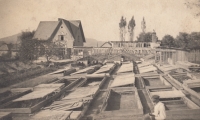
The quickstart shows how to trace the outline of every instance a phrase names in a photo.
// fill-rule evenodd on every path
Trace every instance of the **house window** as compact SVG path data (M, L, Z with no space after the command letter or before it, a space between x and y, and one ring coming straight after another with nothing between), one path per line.
M63 41L64 39L64 35L59 35L58 38L58 40Z

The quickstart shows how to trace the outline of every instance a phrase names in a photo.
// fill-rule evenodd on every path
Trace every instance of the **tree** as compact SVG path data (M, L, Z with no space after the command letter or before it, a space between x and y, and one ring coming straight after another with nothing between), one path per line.
M151 32L145 33L143 33L143 32L139 34L139 37L137 37L137 41L142 42L152 42L152 36Z
M122 16L119 24L120 32L120 39L121 41L125 41L126 27L126 18L122 18L124 17Z
M134 18L134 15L129 22L128 26L128 30L130 39L130 41L133 41L134 35L134 27L136 26Z
M31 31L25 31L27 32L22 32L21 36L19 36L19 37L21 41L20 40L19 54L19 58L24 61L26 61L33 60L36 53L35 52L36 41L32 39L35 32L36 31L29 32Z
M173 36L169 35L165 35L162 39L161 44L161 46L174 47L175 45L174 44L174 40Z
M188 33L180 32L178 36L176 38L175 42L175 46L181 48L187 48L188 46L188 41L189 43L188 36L189 34Z
M195 49L200 47L200 32L193 32L187 36L188 42L187 48L188 47L190 49Z
M50 62L51 59L55 57L61 57L63 55L62 51L63 50L59 48L59 46L52 42L49 43L44 45L45 47L45 53L44 54L46 58L47 62Z

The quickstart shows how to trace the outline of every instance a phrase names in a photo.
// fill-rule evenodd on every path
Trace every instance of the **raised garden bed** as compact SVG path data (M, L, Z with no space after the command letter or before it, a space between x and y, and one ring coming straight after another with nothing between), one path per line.
M131 113L135 115L143 114L143 109L140 99L138 95L137 89L133 87L121 87L119 88L112 88L106 99L106 101L108 102L104 103L105 108L104 106L104 112L111 111L126 111L128 110L132 112L134 111L134 113Z
M4 104L5 103L20 97L31 92L33 90L29 88L15 88L17 89L12 89L3 93L0 94L0 105Z

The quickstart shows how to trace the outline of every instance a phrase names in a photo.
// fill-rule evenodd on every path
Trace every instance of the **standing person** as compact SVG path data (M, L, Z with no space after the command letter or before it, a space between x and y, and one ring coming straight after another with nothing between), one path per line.
M154 112L152 113L148 113L150 114L145 115L144 120L164 120L166 117L165 109L165 105L161 102L159 100L160 97L157 95L153 95L152 98L152 100L154 104Z

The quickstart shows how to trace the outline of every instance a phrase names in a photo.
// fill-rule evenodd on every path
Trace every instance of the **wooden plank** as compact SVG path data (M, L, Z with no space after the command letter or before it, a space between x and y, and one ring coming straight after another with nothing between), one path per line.
M151 79L160 78L160 76L147 76L149 77L146 76L142 78L147 79Z
M7 119L11 120L12 119L12 115L11 112L0 112L0 120L7 120Z
M91 87L81 87L77 88L72 92L65 97L64 96L63 100L66 99L82 98L85 97L92 96L98 91L99 87L95 86Z
M91 69L95 69L93 68L99 65L93 65L95 66L91 66L80 70L76 72L71 74L72 75L83 73L84 73Z
M88 74L85 73L83 74L78 74L69 76L65 76L61 78L63 79L74 79L83 78Z
M93 73L95 74L104 73L102 72L107 72L112 69L112 66L113 68L115 64L107 64L103 66L100 68L100 69Z
M14 88L9 90L13 93L18 92L23 92L33 90L33 88L31 87L29 88Z
M68 117L69 119L70 113L71 115L72 111L64 111L58 110L60 111L50 110L43 110L30 118L32 119L30 120L45 120L43 119L48 120L46 119L51 120L66 120Z
M60 69L54 72L50 73L50 75L53 74L63 73L64 71L69 70L70 70L70 67L67 68L61 69Z
M31 113L31 109L29 108L8 108L2 109L1 107L0 112L6 112L19 113Z
M159 89L157 90L162 89L160 90L165 89L173 90L172 87L173 86L146 86L147 89Z
M86 75L86 78L99 78L110 77L110 75L106 73L107 74L103 73L101 74L90 74Z
M174 90L172 91L166 91L154 92L150 92L151 97L152 96L155 95L159 95L161 99L162 98L171 98L182 97L186 96L180 91L178 90ZM173 93L173 94L172 95L172 93Z

